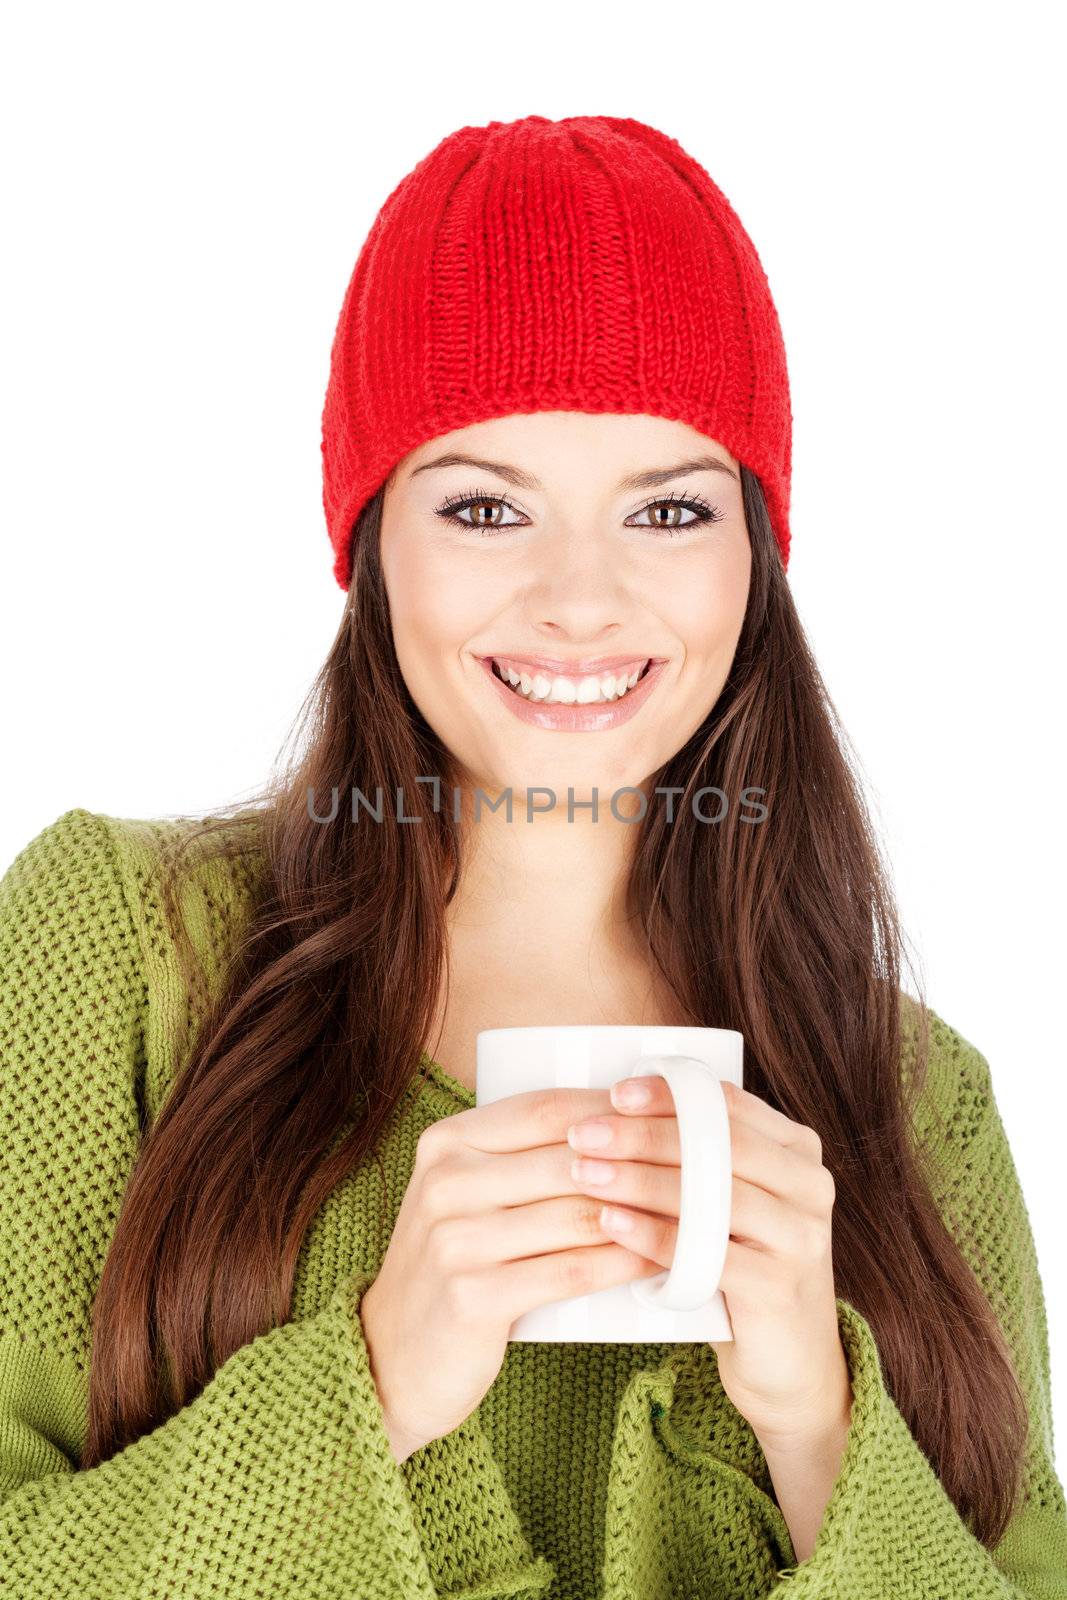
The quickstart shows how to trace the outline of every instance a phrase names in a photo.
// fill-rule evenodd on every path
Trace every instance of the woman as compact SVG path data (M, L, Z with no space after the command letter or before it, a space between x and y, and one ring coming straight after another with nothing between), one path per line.
M71 809L30 842L3 879L0 1552L10 1594L536 1597L644 1600L666 1595L952 1597L1067 1595L1067 1513L1054 1466L1047 1328L1032 1235L983 1055L900 985L902 939L875 842L787 583L791 411L781 330L756 251L721 191L671 138L628 118L531 118L458 130L419 163L383 206L354 270L334 340L323 432L325 508L345 611L288 772L237 814L140 822ZM636 1107L604 1092L565 1090L475 1106L473 1044L479 1028L546 1022L672 1022L735 1027L745 1035L745 1088L730 1096L733 1179L730 1245L722 1281L736 1337L720 1346L508 1343L509 1326L528 1307L660 1271L672 1260L679 1205L678 1130L662 1079Z

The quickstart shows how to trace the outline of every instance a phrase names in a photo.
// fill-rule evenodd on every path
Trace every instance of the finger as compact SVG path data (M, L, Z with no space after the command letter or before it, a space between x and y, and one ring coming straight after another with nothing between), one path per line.
M624 1117L669 1117L677 1115L672 1091L665 1077L657 1074L621 1079L612 1084L610 1092L612 1108ZM748 1102L754 1102L776 1116L782 1116L757 1098L726 1079L720 1079L724 1092L728 1112L732 1120L736 1117L751 1119L758 1114ZM758 1125L767 1127L766 1119L761 1119Z
M642 1159L654 1164L679 1165L681 1154L679 1128L676 1116L634 1116L603 1115L584 1119L567 1129L567 1141L575 1153L588 1154L603 1159Z
M813 1152L783 1144L750 1122L731 1119L731 1165L735 1175L802 1210L820 1214L832 1206L834 1198L833 1178Z
M459 1145L489 1153L499 1153L565 1142L567 1127L578 1120L611 1110L609 1091L605 1089L554 1087L507 1095L498 1100L453 1113L430 1125L419 1138L431 1152Z
M731 1186L730 1234L756 1247L790 1259L821 1259L829 1243L829 1217L804 1210L735 1174ZM676 1227L680 1214L681 1170L632 1162L605 1163L591 1158L577 1158L571 1171L576 1187L584 1194L602 1196L606 1204L635 1208L669 1219Z
M621 1113L658 1116L675 1115L675 1106L673 1096L666 1078L657 1074L621 1078L611 1085L610 1092L611 1106Z
M607 1162L591 1157L575 1156L572 1163L571 1176L574 1184L581 1192L601 1196L607 1201L661 1213L677 1219L680 1213L681 1171L679 1166L657 1166L642 1162L624 1160Z
M572 1193L516 1205L499 1207L486 1214L467 1214L437 1218L426 1230L423 1258L444 1273L479 1270L505 1262L581 1246L609 1243L610 1238L601 1225L602 1203L594 1197Z
M795 1120L757 1095L727 1080L723 1080L731 1122L742 1122L752 1127L764 1136L785 1148L798 1151L811 1159L812 1155L821 1162L821 1144L814 1130Z
M792 1119L760 1097L727 1079L721 1079L731 1123L739 1121L750 1124L782 1147L796 1150L821 1162L821 1145L815 1131ZM611 1106L622 1115L667 1116L675 1113L673 1097L666 1079L658 1074L618 1080L611 1088ZM630 1084L636 1084L647 1091L648 1099L641 1103L631 1100Z
M616 1284L650 1276L663 1270L658 1262L646 1259L621 1244L607 1241L604 1245L578 1248L504 1264L484 1279L488 1307L495 1313L503 1301L511 1319L547 1302L587 1295Z
M816 1261L822 1259L830 1248L829 1218L820 1218L801 1210L761 1188L735 1176L732 1185L730 1235L736 1241L786 1259Z
M783 1143L753 1120L731 1115L731 1164L733 1172L804 1209L820 1214L832 1200L832 1180L811 1149ZM599 1115L586 1118L567 1129L568 1143L575 1152L603 1161L622 1160L680 1167L681 1147L677 1116L633 1115ZM591 1130L603 1130L607 1141L595 1144L587 1138Z
M439 1144L432 1152L423 1153L422 1142L427 1135L462 1114L457 1113L434 1124L420 1136L420 1150L410 1184L418 1185L417 1204L428 1226L447 1217L474 1216L482 1219L500 1207L518 1206L555 1197L574 1196L581 1189L572 1176L571 1164L576 1154L564 1140L501 1152L488 1152L470 1147L465 1141Z
M600 1225L607 1234L631 1249L669 1269L673 1263L678 1237L678 1222L668 1217L649 1213L634 1208L611 1205L603 1207Z

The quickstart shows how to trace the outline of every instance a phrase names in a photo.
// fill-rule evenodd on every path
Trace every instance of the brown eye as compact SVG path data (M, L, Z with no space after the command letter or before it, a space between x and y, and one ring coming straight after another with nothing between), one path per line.
M473 502L469 508L473 514L472 522L476 526L495 525L499 522L502 509L498 503L483 500Z
M651 508L654 520L652 525L673 527L687 525L680 520L684 508L677 505L662 504Z
M464 495L451 498L435 509L435 513L445 521L466 528L491 534L495 531L522 525L517 522L505 522L500 519L504 509L516 510L508 501L500 497L468 490ZM470 521L462 514L468 511L475 513Z
M652 522L647 524L628 524L632 526L645 526L661 530L669 536L674 533L702 523L716 522L722 519L723 512L705 501L699 495L681 496L670 495L649 502L634 515L640 516L649 511L653 516ZM682 521L680 515L684 510L694 513L690 520Z

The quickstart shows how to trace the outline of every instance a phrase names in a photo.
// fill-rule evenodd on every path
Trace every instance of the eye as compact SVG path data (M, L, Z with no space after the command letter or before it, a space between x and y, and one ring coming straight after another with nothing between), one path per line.
M648 502L634 515L639 516L648 511L662 512L664 516L650 524L634 524L628 521L627 525L651 527L668 538L699 523L710 523L722 520L724 513L717 507L711 505L698 494L683 496L671 494L665 497L659 497ZM677 521L677 514L687 509L694 513L693 520L686 522Z
M511 502L500 496L473 488L447 499L434 509L435 514L447 522L491 536L501 529L522 526L521 522L501 520L504 509L517 511ZM659 520L646 524L637 524L628 519L626 526L641 526L655 530L661 537L670 538L699 523L720 522L725 514L719 508L711 505L698 494L676 495L672 493L649 501L633 515L640 516L650 511L661 512ZM692 512L691 520L683 522L678 519L682 511ZM465 512L476 512L474 520L466 519Z
M505 507L516 510L507 500L472 488L461 495L451 497L435 508L435 514L447 522L490 535L500 528L518 526L522 524L485 518L469 521L459 513L474 509L493 513Z

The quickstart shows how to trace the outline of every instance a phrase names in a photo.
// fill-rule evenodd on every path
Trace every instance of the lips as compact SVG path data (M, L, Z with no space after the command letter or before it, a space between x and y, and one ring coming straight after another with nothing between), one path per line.
M484 662L494 662L513 665L518 670L525 670L532 673L540 671L552 676L565 676L573 679L585 676L600 676L608 672L631 672L635 666L643 666L649 662L657 663L664 658L649 657L646 653L635 651L627 655L619 654L568 660L543 654L514 654L505 651L489 653L479 658Z
M617 681L622 678L630 679L635 671L637 675L633 688L641 680L653 664L651 658L620 663L617 669L603 669L594 673L581 673L574 671L567 673L556 673L542 667L535 667L524 658L506 657L489 657L484 659L496 677L508 686L513 693L518 693L517 686L511 683L507 675L509 668L528 679L540 676L550 678L563 677L577 686L584 678L593 677L599 680L609 677ZM632 692L632 688L627 688L627 693Z
M538 702L522 696L502 680L494 669L492 657L478 657L478 662L492 691L513 716L533 726L555 732L605 732L620 726L635 716L655 689L666 668L666 659L650 659L643 676L621 698L606 702L564 703Z

